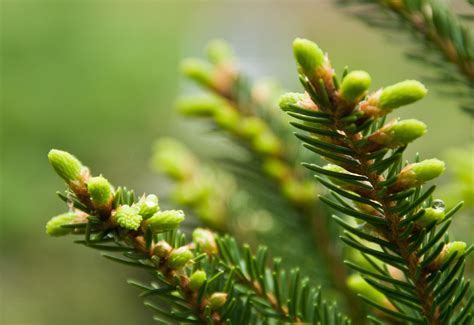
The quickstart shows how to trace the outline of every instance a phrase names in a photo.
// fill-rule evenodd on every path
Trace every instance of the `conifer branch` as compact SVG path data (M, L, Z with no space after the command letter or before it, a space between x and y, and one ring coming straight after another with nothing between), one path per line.
M248 82L248 78L237 69L237 61L230 46L221 41L213 41L208 48L208 62L198 59L185 59L182 64L182 70L185 76L194 81L209 93L207 97L184 99L178 102L178 110L184 115L206 117L211 119L217 127L228 134L239 143L243 144L255 158L259 165L261 172L277 185L283 197L294 207L305 222L309 223L318 253L325 259L329 276L334 287L338 289L346 298L354 319L361 319L361 308L354 302L353 295L345 284L347 273L340 254L335 248L334 241L329 235L328 217L321 207L318 207L316 197L317 189L295 166L296 158L292 143L286 141L287 129L281 129L280 120L272 112L274 107L266 107L264 97Z
M280 99L280 107L294 117L302 121L308 134L296 134L306 145L328 160L332 164L322 167L312 164L304 165L324 177L319 180L332 191L334 198L321 197L322 201L333 209L357 220L358 224L348 224L338 217L334 218L346 231L341 238L347 245L360 251L372 264L371 269L355 265L366 281L353 280L349 282L352 287L361 291L363 299L388 317L413 323L444 324L469 322L472 317L471 309L472 297L464 299L468 285L462 276L462 268L466 256L471 250L464 242L449 242L447 231L453 214L461 204L446 212L442 201L432 199L434 185L423 192L423 185L441 174L445 169L444 163L434 158L403 165L402 154L408 144L426 133L426 125L416 120L392 121L384 125L386 115L396 108L407 105L424 97L427 89L420 83L411 79L368 94L370 75L363 71L345 72L340 82L337 78L328 58L316 44L307 40L296 39L293 48L305 94L287 94ZM319 129L338 133L338 137L324 136Z
M460 106L468 112L474 112L474 101L472 94L474 87L474 33L448 6L445 2L434 0L400 0L370 0L369 3L374 3L398 18L392 20L389 14L382 17L376 12L371 18L366 7L360 16L371 25L382 27L392 26L397 20L403 25L408 27L419 39L423 40L429 49L434 49L445 60L430 62L424 50L420 48L420 53L408 54L409 58L427 63L438 69L442 69L441 79L449 83L455 82L468 89L463 96L467 102ZM459 78L455 77L447 67L446 62L452 63L458 70ZM358 1L339 0L343 4L354 3ZM362 2L366 4L367 0Z
M308 279L301 279L299 269L287 272L280 267L280 260L275 258L270 268L266 247L259 247L255 256L248 245L241 247L229 236L220 237L208 230L199 228L193 231L191 243L186 241L186 237L177 230L184 219L182 211L170 210L160 211L156 195L144 195L136 201L134 192L123 188L116 189L102 176L92 177L89 170L75 157L64 151L52 150L48 157L55 170L66 182L68 188L65 194L59 193L60 197L69 205L69 212L52 218L46 225L47 233L52 236L80 235L85 238L74 242L88 247L115 254L102 254L113 261L147 270L155 279L150 286L133 281L128 282L142 290L140 296L148 298L144 303L158 314L155 319L173 323L236 324L265 324L272 320L295 323L332 324L350 324L349 319L341 314L335 305L330 305L322 299L320 289L311 287Z

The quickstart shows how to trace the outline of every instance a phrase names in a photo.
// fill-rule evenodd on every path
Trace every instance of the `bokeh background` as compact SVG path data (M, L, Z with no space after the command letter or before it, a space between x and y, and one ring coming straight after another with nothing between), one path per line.
M355 69L366 69L372 73L374 88L404 79L430 76L430 70L406 59L403 53L414 44L409 38L395 32L388 34L367 26L331 1L308 0L266 1L41 1L3 0L0 5L1 49L1 133L0 324L152 324L151 314L137 297L138 291L125 284L125 279L134 276L135 271L100 258L97 252L72 244L70 238L52 239L45 235L44 224L50 217L63 211L64 206L54 193L64 187L48 165L46 157L49 148L60 148L74 153L97 173L103 173L116 184L126 184L140 192L161 192L160 178L151 172L149 166L150 148L155 138L165 135L178 136L192 146L196 141L212 150L212 143L202 139L198 129L183 125L173 111L174 100L186 88L178 73L178 63L183 57L201 55L208 40L218 37L228 40L235 46L244 70L255 78L273 76L285 89L299 89L290 44L295 37L305 37L316 41L331 54L333 65L340 71L346 64ZM444 98L432 90L424 101L397 112L403 117L415 117L428 123L429 134L414 144L408 154L420 150L424 157L443 157L447 149L467 146L473 141L473 121L458 109L456 98ZM472 214L464 213L453 228L454 238L468 240L472 235ZM471 10L458 1L454 4L461 10ZM451 180L449 174L442 179L447 185ZM474 159L471 151L467 159Z

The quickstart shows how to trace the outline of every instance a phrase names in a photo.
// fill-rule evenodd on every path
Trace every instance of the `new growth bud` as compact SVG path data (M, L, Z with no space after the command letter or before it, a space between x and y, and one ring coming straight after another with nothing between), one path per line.
M225 293L219 292L215 292L217 293L213 293L209 299L209 305L211 309L212 310L216 310L224 306L227 300L227 294Z
M203 284L207 279L207 276L205 272L201 270L196 270L191 276L189 282L189 286L192 290L196 291L196 290L200 289Z
M381 92L378 102L379 107L384 110L389 110L413 103L423 98L427 94L427 90L423 84L415 80L407 80L385 88Z
M147 196L142 197L138 203L139 213L143 218L143 219L147 219L149 218L157 212L158 212L160 208L158 204L158 197L152 194Z
M103 209L107 209L111 207L112 201L114 196L113 191L114 191L112 186L107 179L102 176L96 176L98 177L93 177L88 180L87 186L88 192L93 203L96 208L100 210Z
M166 210L164 211L160 211L156 213L151 217L144 222L145 226L150 228L153 233L160 233L176 229L185 218L183 211L179 210Z
M286 93L282 95L279 99L279 106L283 111L287 111L291 110L291 106L293 105L297 105L298 103L299 102L305 99L305 95L301 93L297 93L291 92L293 93Z
M139 212L136 206L131 207L127 205L122 205L117 208L113 214L112 217L120 227L130 230L136 230L139 228L143 218L138 212Z
M302 73L311 79L315 78L318 74L317 70L319 70L323 65L325 61L325 57L323 51L319 48L317 44L313 42L306 39L296 38L293 43L293 50L295 58Z
M399 121L395 120L389 123L368 137L369 141L377 144L385 146L389 148L394 148L399 146L403 146L415 140L425 134L427 129L426 125L422 122L415 119L410 119Z
M236 109L225 103L223 103L215 113L214 118L215 123L222 128L233 131L238 129L240 120L240 114Z
M73 231L73 228L65 228L61 226L65 225L70 224L75 222L79 217L78 215L72 212L68 212L54 217L47 222L46 227L46 233L49 235L54 237L67 235Z
M282 149L280 140L271 132L265 132L257 137L253 139L253 147L259 154L266 155L276 155L281 152Z
M291 173L291 171L288 165L280 159L274 158L270 158L265 160L264 160L262 168L263 168L264 172L272 177L281 181L285 180Z
M224 63L231 62L235 59L235 55L233 50L230 45L226 41L222 40L213 40L209 42L207 49L207 53L209 61L216 65Z
M439 269L443 264L455 255L454 259L456 260L460 258L465 252L467 247L467 243L460 241L456 241L448 243L444 246L442 251L430 265L429 268L433 270Z
M167 266L172 269L178 269L183 267L193 258L193 254L187 246L183 246L173 250L169 255L167 262Z
M213 87L214 82L213 79L214 67L207 62L199 59L191 58L183 60L180 67L183 74L187 77L197 82L206 87Z
M360 70L350 72L343 80L341 84L340 91L341 96L347 101L351 103L355 103L356 102L366 95L371 83L371 78L369 74L364 71Z
M214 96L206 95L208 96L203 96L187 98L182 98L176 102L176 106L178 111L182 114L188 116L206 116L204 117L214 116L215 113L218 112L221 106L225 105L225 102L218 98Z
M162 138L155 142L153 159L152 163L155 168L173 178L180 180L186 179L192 175L196 163L196 159L184 145L176 140L171 138Z
M197 228L193 231L192 236L193 240L195 244L199 246L201 250L209 255L216 254L218 253L217 245L215 241L214 234L209 230L201 228Z
M82 176L83 169L85 168L79 160L74 156L65 151L53 149L48 153L48 159L50 163L58 175L65 180L68 184L74 181L82 181L83 177Z
M413 187L419 186L430 180L431 180L441 175L445 170L445 164L443 161L436 159L429 159L416 163L410 164L403 168L399 174L396 182L395 187L398 190Z
M425 213L415 222L420 226L421 226L425 227L433 223L433 222L437 224L441 222L444 219L445 215L445 206L443 201L441 200L434 200L431 206L432 207L425 208Z
M244 137L247 138L251 139L257 137L261 134L266 131L267 127L265 123L261 118L252 116L250 117L245 117L241 119L238 130L239 134Z

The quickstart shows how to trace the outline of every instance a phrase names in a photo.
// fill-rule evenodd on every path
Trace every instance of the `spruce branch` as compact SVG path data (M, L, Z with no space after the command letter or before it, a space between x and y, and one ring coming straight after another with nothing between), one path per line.
M322 201L336 211L353 218L357 221L351 224L338 217L333 217L345 230L342 240L349 246L360 251L370 264L370 267L349 263L363 278L349 281L349 285L361 292L361 298L389 318L411 323L446 324L469 323L472 318L472 298L468 283L462 274L465 258L472 248L461 242L449 242L448 230L453 215L463 204L457 205L447 212L441 200L433 200L434 186L424 189L424 184L442 174L445 169L444 163L437 159L429 159L412 163L403 163L403 152L408 144L424 134L427 126L415 120L402 121L394 120L384 125L387 114L393 110L421 99L426 93L425 87L417 81L409 80L369 93L370 77L358 71L345 73L341 81L337 78L328 58L315 43L302 39L296 39L293 46L302 84L306 94L285 94L280 101L280 107L294 117L302 121L305 133L295 134L306 146L332 163L323 167L313 164L303 164L320 175L317 179L330 190L333 198L321 197ZM321 135L320 129L337 133L338 137Z
M382 8L388 15L380 16L380 10L366 7L359 15L370 25L381 27L392 27L398 23L398 27L404 27L413 32L427 46L428 50L433 50L444 59L440 60L426 55L425 49L420 49L418 54L409 53L408 57L428 64L440 70L440 81L451 84L456 82L467 90L462 95L466 102L461 104L462 109L472 113L474 109L474 101L472 95L474 87L474 33L448 6L444 1L434 0L401 0L383 0L357 1L340 0L340 4L361 3L368 3L375 4ZM444 63L450 63L457 68L458 76L455 76L449 68L450 64Z
M182 70L184 75L195 82L208 92L206 97L182 99L178 103L178 109L184 116L201 117L206 117L212 120L218 129L222 130L249 150L260 168L260 172L267 176L278 188L283 198L294 207L304 222L310 225L317 251L325 260L331 282L346 298L354 319L360 319L362 310L353 299L353 295L345 284L347 271L342 262L341 254L335 249L334 240L329 234L328 217L322 208L318 206L316 198L317 188L295 167L296 157L291 139L287 140L288 128L281 129L281 119L273 113L272 104L266 104L256 87L251 85L247 78L237 67L237 60L231 48L225 43L221 41L213 41L208 48L208 61L197 59L185 59L182 64ZM320 131L327 135L327 131Z
M192 232L192 241L188 242L185 235L177 230L184 219L183 211L176 210L160 210L156 195L143 195L137 200L133 192L123 188L115 189L103 176L91 177L90 172L77 158L64 151L52 150L49 155L50 162L59 175L67 182L68 190L58 195L68 204L69 212L52 218L46 225L48 235L61 236L70 234L84 236L74 242L105 252L103 256L113 261L147 270L154 279L151 285L128 281L143 291L140 296L146 298L145 304L157 313L154 319L168 323L241 324L265 324L276 321L298 323L327 324L350 324L349 319L341 314L334 304L329 304L322 298L320 289L310 286L308 279L302 277L297 269L288 272L280 267L281 261L275 258L272 264L268 262L268 253L265 247L259 247L255 255L248 246L239 246L234 239L228 236L221 237L207 229L197 228Z

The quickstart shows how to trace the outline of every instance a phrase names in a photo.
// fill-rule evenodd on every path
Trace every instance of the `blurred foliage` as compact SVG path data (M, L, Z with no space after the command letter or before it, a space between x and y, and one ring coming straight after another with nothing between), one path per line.
M157 136L173 134L201 147L203 155L221 147L225 140L204 135L202 128L175 119L170 111L178 90L178 63L181 57L201 52L203 45L216 36L231 40L242 55L243 64L252 76L271 75L284 82L284 87L293 88L298 82L293 76L294 65L288 45L295 36L316 37L331 54L337 68L347 61L353 68L365 68L369 65L379 73L373 80L374 87L431 71L405 61L402 52L407 45L402 41L383 38L378 32L352 20L329 4L311 1L269 3L264 1L240 2L219 1L195 2L186 1L120 2L2 1L0 14L1 52L1 118L0 244L1 294L9 302L0 306L0 324L104 324L104 309L116 309L122 312L107 314L107 321L115 324L152 323L133 289L124 285L124 279L134 274L132 270L112 265L92 252L46 237L43 228L44 222L62 209L60 202L51 196L60 184L51 173L44 154L53 146L72 151L121 184L161 194L167 189L147 168L152 143ZM459 146L472 141L472 122L456 109L456 99L445 99L430 93L426 101L401 115L420 118L429 125L429 134L408 151L412 154L421 148L427 156L436 154L448 147ZM472 235L472 227L453 228L456 235L468 240ZM463 221L470 222L469 215L465 214ZM449 111L449 120L443 117ZM289 15L282 19L281 12ZM348 53L347 46L355 50Z

